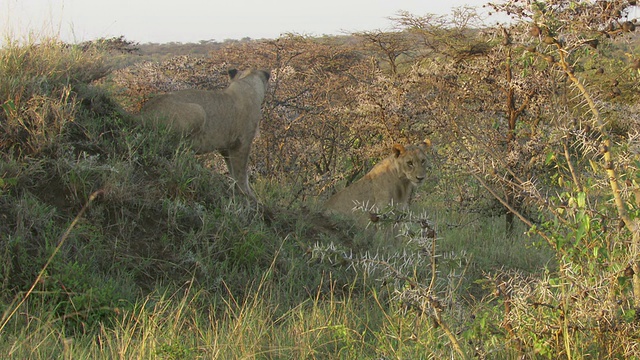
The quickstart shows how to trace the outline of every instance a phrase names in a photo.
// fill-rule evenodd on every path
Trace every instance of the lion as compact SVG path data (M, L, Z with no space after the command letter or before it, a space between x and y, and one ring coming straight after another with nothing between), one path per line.
M398 207L404 209L408 208L413 190L419 186L425 179L427 175L427 156L426 151L431 143L427 140L420 144L404 146L399 144L393 146L391 155L381 161L360 179L330 197L324 205L324 213L328 215L339 214L354 217L354 209L359 206L363 206L375 212L381 211L388 206Z
M249 184L247 166L253 140L259 131L258 127L261 117L261 110L271 72L252 69L241 72L233 68L227 72L231 81L227 89L214 91L193 89L177 91L157 96L149 100L142 108L141 114L145 121L156 126L161 124L180 134L188 140L197 154L202 154L218 151L223 156L230 174L240 191L255 201L255 196Z

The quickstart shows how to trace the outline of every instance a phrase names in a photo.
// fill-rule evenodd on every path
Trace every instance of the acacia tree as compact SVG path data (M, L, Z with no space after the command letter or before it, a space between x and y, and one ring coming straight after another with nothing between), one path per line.
M628 206L632 204L625 201L621 185L621 169L628 167L617 159L614 152L618 152L622 161L624 157L624 147L614 150L615 142L635 141L634 134L630 133L617 137L611 133L611 119L601 112L607 106L601 94L597 93L590 84L590 76L579 67L587 59L598 56L596 52L605 42L635 30L635 22L628 19L629 1L606 1L590 2L550 1L543 3L524 1L510 1L504 4L493 6L498 10L505 11L513 15L522 23L513 30L522 32L519 39L522 43L530 43L528 50L536 57L545 59L550 65L551 69L563 77L568 87L567 94L573 95L575 100L568 100L566 105L573 114L570 123L560 124L565 132L565 138L574 140L586 155L600 162L601 175L579 171L570 156L565 156L566 167L570 175L572 191L589 195L590 192L585 183L592 180L604 185L599 179L608 183L609 191L619 218L631 237L630 257L628 265L632 268L634 274L633 286L635 307L640 306L640 278L638 256L640 247L637 218L631 217ZM595 143L575 136L575 131L595 137ZM562 143L563 153L569 153L568 141ZM529 28L524 33L522 24Z
M551 88L548 77L535 77L517 78L514 74L522 70L522 65L514 58L511 38L506 28L480 29L478 14L471 7L457 10L450 19L430 15L416 16L403 12L396 20L424 45L418 69L424 73L422 89L433 94L428 106L434 117L439 120L443 144L464 143L466 156L460 156L459 149L445 152L456 155L446 162L453 165L452 169L466 168L470 162L467 156L481 162L491 161L486 155L492 153L505 164L500 172L503 179L513 183L513 174L533 173L536 169L523 159L533 157L540 149L531 142L532 135L536 132L538 117L529 115L536 112L545 90ZM501 193L507 209L519 209L522 200L512 186L501 186ZM506 211L507 230L513 227L512 211ZM474 115L471 122L465 113ZM486 169L486 164L475 167Z
M364 40L365 46L374 52L379 52L382 56L383 61L388 64L391 74L396 75L398 74L398 67L402 65L402 60L403 56L408 56L415 47L412 43L411 39L405 33L399 32L387 32L378 30L376 31L367 31L356 33L354 35Z

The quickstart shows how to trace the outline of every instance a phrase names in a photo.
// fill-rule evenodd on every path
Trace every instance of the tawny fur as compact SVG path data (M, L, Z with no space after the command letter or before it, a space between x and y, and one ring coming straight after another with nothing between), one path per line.
M141 114L146 122L156 125L162 123L172 130L180 133L191 142L192 148L199 154L218 151L223 155L229 171L239 189L246 195L255 200L255 196L249 185L247 166L252 143L257 133L260 120L262 103L264 99L270 74L261 70L248 70L239 73L235 70L229 70L231 82L226 89L219 91L198 90L194 89L178 91L157 96L148 101L143 108Z
M360 179L333 195L325 204L325 214L341 214L354 217L354 207L365 206L375 212L382 210L390 205L405 208L409 205L413 190L423 182L427 174L427 162L426 150L428 145L426 142L418 145L403 146L398 144L394 145L391 155L381 161Z

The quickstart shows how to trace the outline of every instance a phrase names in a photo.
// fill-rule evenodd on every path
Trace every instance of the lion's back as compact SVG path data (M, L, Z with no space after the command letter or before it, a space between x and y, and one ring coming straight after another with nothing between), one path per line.
M254 132L260 115L260 108L250 109L238 105L238 100L223 91L217 91L188 89L156 96L147 102L141 111L144 121L155 125L162 124L174 131L178 131L184 135L191 137L194 142L194 147L200 152L206 152L227 146L226 142L233 138L242 137L242 131ZM244 113L252 113L252 118Z
M171 130L180 132L188 135L202 127L206 118L206 113L203 107L197 103L181 101L179 97L175 97L173 93L156 96L147 102L141 111L141 115L145 122L156 126L163 125L169 127Z
M232 113L236 108L236 100L231 96L222 91L188 89L157 96L161 100L152 104L154 99L150 100L150 108L156 111L159 109L165 111L172 111L174 107L179 106L179 104L196 104L200 106L208 116L215 116L219 114L224 114L233 115Z
M325 203L325 211L328 213L339 213L345 215L352 215L355 207L362 207L367 210L377 211L381 210L394 201L392 199L394 194L398 194L405 185L393 170L393 162L396 158L390 157L383 160L360 179L331 196L329 200Z
M375 197L371 190L371 184L364 178L362 178L332 195L324 206L326 213L337 213L345 215L351 214L354 208L361 206L371 207L375 202Z

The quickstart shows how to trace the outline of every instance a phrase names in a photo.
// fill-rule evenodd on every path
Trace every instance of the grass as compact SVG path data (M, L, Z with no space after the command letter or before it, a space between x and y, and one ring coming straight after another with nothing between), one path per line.
M241 219L221 215L215 225L204 225L196 231L186 230L183 247L175 258L190 259L189 264L171 263L169 267L188 268L191 277L185 286L159 284L147 294L116 305L124 298L117 298L106 304L88 304L74 312L71 308L81 306L69 294L51 289L34 292L16 314L29 313L29 318L14 314L4 332L11 334L5 344L9 358L165 358L169 359L192 358L352 358L356 357L437 358L453 354L446 341L431 324L429 316L407 308L400 296L401 284L381 286L376 282L386 278L381 272L369 272L334 263L330 266L304 254L306 237L312 226L302 221L280 240L261 225L250 228L243 236L226 238L225 231L231 231ZM202 236L213 236L227 240L224 260L217 264L218 255L202 242ZM50 272L68 287L69 281L92 273L90 269L76 267L62 273L60 269ZM111 253L119 264L140 263L137 271L148 273L148 267L160 266L154 258L121 258ZM168 202L164 211L178 229L182 220L178 204ZM63 311L45 306L51 298L60 305L68 304ZM118 280L117 285L129 287L130 274ZM106 283L85 279L83 283L102 284L91 289L107 288ZM236 214L243 209L230 201L227 208ZM260 247L255 245L277 240L277 247ZM106 317L92 323L89 318L98 316L101 307ZM346 251L348 247L339 245L337 238L326 238ZM391 264L395 262L394 254L385 254ZM99 298L105 302L110 296L104 292ZM218 274L216 279L200 279L213 274ZM75 228L70 233L83 233L82 229ZM449 263L442 271L456 266ZM167 240L165 246L171 246L173 240ZM207 217L212 215L203 211L202 216Z
M156 358L179 359L196 358L219 359L256 358L372 358L379 356L398 358L436 358L450 354L445 341L439 340L426 317L403 313L397 306L390 308L373 297L350 293L343 297L336 298L318 293L280 315L271 298L273 290L264 283L252 295L241 301L232 296L225 302L204 308L200 306L211 294L188 289L172 294L150 294L130 309L122 311L113 327L101 326L91 333L81 337L66 335L57 318L33 320L25 326L13 328L5 348L9 359L75 358L110 359L116 358L137 359Z

